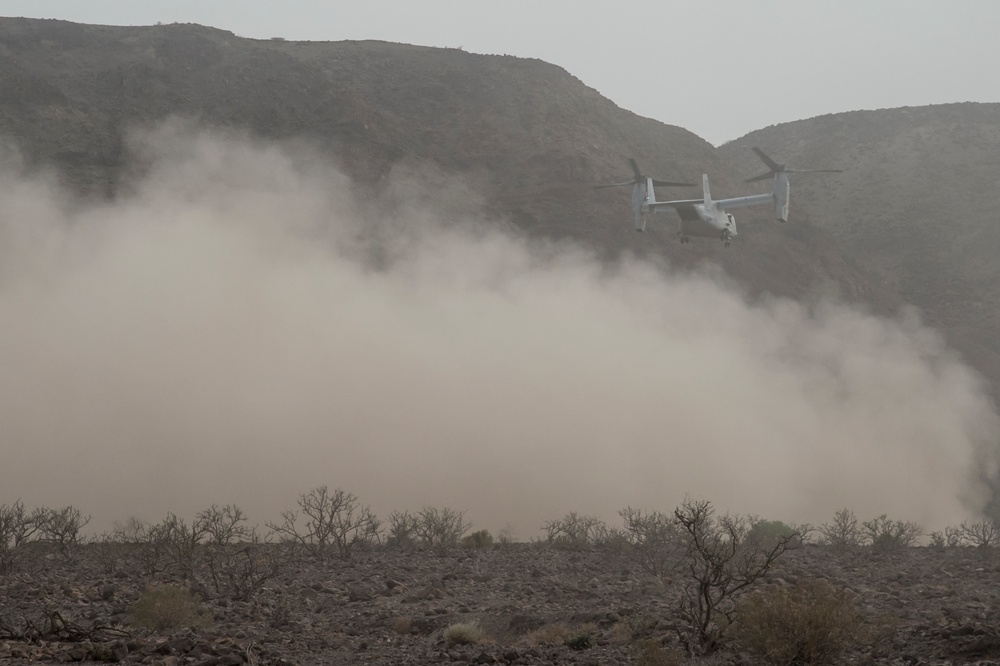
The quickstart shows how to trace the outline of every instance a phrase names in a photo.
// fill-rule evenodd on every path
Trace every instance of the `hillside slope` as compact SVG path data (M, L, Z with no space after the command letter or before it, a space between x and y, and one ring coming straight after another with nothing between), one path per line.
M796 208L808 211L810 223L833 235L842 249L882 284L922 310L927 321L943 332L981 370L1000 386L1000 340L995 336L1000 324L1000 293L995 287L1000 277L1000 190L995 186L1000 169L1000 104L969 103L836 114L770 127L752 133L719 149L744 171L755 167L746 154L750 145L766 145L792 168L845 168L845 173L833 179L807 174L796 177L792 190Z
M114 196L128 162L127 131L175 115L196 119L208 126L238 128L271 139L301 139L320 147L360 184L375 184L398 161L432 162L448 172L461 173L479 182L491 213L535 235L578 240L609 257L624 251L665 257L675 266L720 265L750 291L801 297L832 281L847 298L892 303L896 298L843 256L829 232L807 224L776 226L763 211L755 222L742 225L740 242L730 251L709 240L682 246L675 242L673 219L661 215L644 235L631 231L628 188L593 190L593 184L629 178L628 158L635 157L648 172L664 179L699 181L699 173L711 173L715 195L739 194L739 175L710 144L690 132L625 111L557 66L536 60L378 42L293 42L243 39L225 31L193 25L134 27L89 26L50 20L0 19L0 134L14 139L33 164L55 164L72 188L100 196ZM674 195L699 196L697 187Z
M1000 245L995 174L1000 173L1000 105L970 104L838 114L765 128L717 149L690 132L625 111L559 67L537 60L379 42L296 42L244 39L222 30L193 25L122 27L80 25L57 20L0 19L0 135L14 141L31 165L54 165L69 186L91 196L115 196L130 166L128 131L177 115L213 127L234 128L272 140L302 140L320 148L361 186L375 187L396 163L433 164L445 172L462 174L480 188L490 214L536 236L579 241L608 257L625 252L666 258L673 267L720 266L752 294L768 293L800 298L833 284L842 296L888 314L905 302L914 304L977 366L1000 386L1000 343L993 334L1000 322L1000 296L994 288L999 268L993 254ZM791 166L845 168L844 175L794 177L791 222L780 226L765 207L737 210L741 236L730 251L706 238L685 246L675 242L673 216L653 218L645 235L630 229L629 188L595 190L592 185L629 178L628 157L659 178L698 182L700 173L710 173L715 197L747 193L743 179L761 170L750 148L756 144ZM699 196L698 188L669 192L676 196Z

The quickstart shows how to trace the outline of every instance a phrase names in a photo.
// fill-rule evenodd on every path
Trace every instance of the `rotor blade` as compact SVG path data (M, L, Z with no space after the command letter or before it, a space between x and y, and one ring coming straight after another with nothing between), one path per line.
M606 184L596 185L592 187L595 189L599 189L612 187L616 187L628 185L634 185L634 181L630 180L622 182Z
M762 181L768 179L769 179L773 176L775 172L771 171L745 180L746 183Z
M635 159L633 158L629 158L629 162L634 173L635 177L635 182L639 182L643 180L643 176L641 172Z
M692 183L675 182L656 180L654 178L653 183L655 186L666 187L672 186L681 187L692 187L696 185Z
M779 172L784 170L784 165L777 163L768 156L758 147L752 147L752 149L758 156L768 167L773 172Z

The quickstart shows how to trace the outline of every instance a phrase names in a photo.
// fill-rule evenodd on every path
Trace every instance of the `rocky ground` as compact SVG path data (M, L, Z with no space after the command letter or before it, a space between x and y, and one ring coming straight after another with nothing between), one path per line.
M439 553L380 549L354 553L352 558L302 556L276 545L249 554L234 546L223 560L196 551L186 574L176 566L158 573L155 561L132 560L93 544L70 557L42 551L24 557L16 570L0 577L0 664L40 664L101 661L134 664L495 664L762 664L760 658L730 642L710 656L689 657L681 647L678 606L687 578L682 567L663 577L649 576L627 552L562 549L534 542ZM835 664L1000 664L1000 561L989 548L911 548L889 556L808 545L784 554L755 589L792 588L819 578L852 596L866 623ZM196 612L177 627L145 628L137 626L137 599L164 584L189 589ZM456 642L455 624L475 625L481 633L470 643Z

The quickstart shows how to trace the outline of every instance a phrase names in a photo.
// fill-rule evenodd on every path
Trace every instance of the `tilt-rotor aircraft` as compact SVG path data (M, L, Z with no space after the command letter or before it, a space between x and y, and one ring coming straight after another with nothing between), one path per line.
M645 231L647 214L674 210L680 219L679 235L681 243L689 243L691 237L712 237L721 239L727 247L737 234L735 217L726 210L741 207L773 203L778 221L786 222L788 218L790 187L787 174L808 172L841 173L839 169L789 169L783 164L775 162L760 149L754 146L754 151L767 166L769 170L744 182L756 182L773 177L772 191L767 193L715 200L711 198L708 174L703 174L703 198L661 201L656 200L655 186L685 186L690 184L659 181L642 174L634 160L630 160L635 176L633 180L596 187L608 187L633 184L632 204L634 225L637 232Z

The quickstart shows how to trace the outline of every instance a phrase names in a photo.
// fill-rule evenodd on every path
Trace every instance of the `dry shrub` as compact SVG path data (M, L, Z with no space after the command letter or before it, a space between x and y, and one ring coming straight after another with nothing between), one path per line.
M564 623L559 622L547 625L526 634L523 639L526 644L531 646L544 644L555 645L562 645L571 633L571 629Z
M200 602L188 589L171 585L164 585L147 589L131 606L129 612L130 621L133 626L160 631L186 626L205 627L210 623L211 618Z
M850 592L836 589L823 581L811 581L794 587L772 588L763 592L756 592L741 599L737 607L736 622L732 627L735 640L743 648L768 664L824 664L835 663L844 651L862 641L866 624L866 620Z
M410 633L413 625L412 617L407 615L405 616L398 616L393 619L391 625L394 632L400 635L406 635Z
M469 623L458 623L450 625L443 631L443 636L448 646L458 645L473 644L479 642L483 636L483 632L477 623L473 622Z
M635 644L641 639L648 638L652 635L658 622L658 617L644 614L627 615L627 617L613 625L609 633L609 638L612 643L623 645Z
M635 662L638 666L680 666L684 661L684 654L673 648L664 647L660 641L653 639L645 639L636 643L633 648L633 654Z
M593 623L587 623L571 626L563 622L556 622L527 633L523 638L524 643L531 646L540 645L565 645L569 642L574 642L577 637L594 632L598 626Z
M461 543L464 548L479 549L487 549L492 548L494 541L491 534L488 530L484 529L475 532L463 538Z

